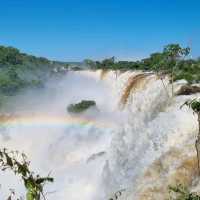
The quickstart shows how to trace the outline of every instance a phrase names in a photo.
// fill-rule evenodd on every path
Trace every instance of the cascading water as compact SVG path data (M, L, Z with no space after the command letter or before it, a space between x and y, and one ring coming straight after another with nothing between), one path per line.
M5 111L12 115L1 121L0 147L22 151L30 158L32 169L42 175L46 175L50 172L56 181L45 189L49 192L48 199L53 200L63 199L78 200L106 200L119 190L124 189L119 199L132 200L137 197L133 196L145 185L142 181L144 172L150 167L153 162L172 148L180 146L194 134L197 128L194 115L185 108L180 110L180 106L188 97L177 97L170 101L162 82L157 76L150 73L143 74L139 71L135 72L129 71L120 74L110 71L103 74L99 71L82 71L78 72L68 72L65 78L48 82L45 88L38 90L32 90L18 96L10 104ZM24 193L22 184L19 179L9 172L1 173L1 182L0 199L6 199L9 188L14 188L20 196ZM95 100L100 111L90 110L79 116L72 116L65 110L68 104L78 102L83 99ZM168 85L167 78L164 83Z

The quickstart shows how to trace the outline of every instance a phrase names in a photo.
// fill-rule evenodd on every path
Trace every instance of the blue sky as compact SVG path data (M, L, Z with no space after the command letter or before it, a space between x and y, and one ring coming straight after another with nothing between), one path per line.
M121 59L138 59L149 55L150 53L161 50L163 46L169 43L179 43L184 46L188 45L192 46L192 57L200 56L200 0L0 0L0 44L17 47L24 52L53 59L69 61L79 61L85 58L100 59L111 56L115 56Z

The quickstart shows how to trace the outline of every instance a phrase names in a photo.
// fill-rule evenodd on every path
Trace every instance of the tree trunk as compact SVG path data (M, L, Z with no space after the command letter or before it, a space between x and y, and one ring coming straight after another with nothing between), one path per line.
M174 97L174 76L173 78L174 74L174 68L173 66L171 74L172 88L172 97Z
M195 146L197 154L198 169L199 177L200 175L200 112L197 113L198 117L198 133L197 138L195 144Z

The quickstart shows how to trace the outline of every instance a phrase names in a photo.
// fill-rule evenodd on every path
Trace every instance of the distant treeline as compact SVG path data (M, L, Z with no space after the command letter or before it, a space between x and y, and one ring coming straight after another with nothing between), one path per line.
M108 58L103 60L104 61L95 61L88 59L87 59L83 62L91 69L95 69L93 70L99 69L110 70L108 69L115 70L135 70L160 71L158 72L163 71L167 73L171 73L172 68L173 70L173 75L175 80L184 79L191 83L194 82L199 82L200 80L200 59L192 59L187 57L190 53L190 49L189 47L183 48L178 44L170 44L166 46L165 46L162 52L159 52L153 53L147 58L137 61L116 61L115 57Z
M28 86L41 86L45 78L46 79L52 73L53 73L56 68L57 70L62 67L68 67L68 64L60 62L55 61L51 61L45 58L41 57L37 57L30 55L29 55L22 53L17 49L12 47L8 47L0 46L0 95L11 95L15 94L18 90Z
M108 70L145 70L159 72L163 72L168 73L172 75L174 80L184 79L191 83L200 82L200 59L189 59L190 49L189 47L183 48L178 44L170 44L165 46L162 52L157 52L152 54L147 58L137 61L116 61L115 57L108 58L101 61L95 61L88 59L84 60L83 64L78 63L71 63L55 61L51 61L45 58L41 57L37 57L23 53L22 53L17 49L12 47L8 47L0 46L0 104L4 97L15 95L18 91L24 88L31 87L42 87L44 82L48 78L52 75L69 67L69 65L74 67L69 69L76 70L83 69L82 64L84 67L86 66L93 70L99 69Z

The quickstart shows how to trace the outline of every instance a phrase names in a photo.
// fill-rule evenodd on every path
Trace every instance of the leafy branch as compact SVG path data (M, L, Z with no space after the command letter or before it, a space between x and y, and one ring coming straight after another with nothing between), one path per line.
M22 153L21 155L18 151L8 151L8 150L4 148L5 149L0 150L0 170L5 171L5 170L9 170L13 171L15 175L19 175L23 181L27 192L26 193L26 200L39 200L42 198L41 197L45 200L45 196L43 192L44 185L48 182L53 182L53 178L48 176L46 177L41 177L37 174L36 176L29 168L30 167L30 163L27 159L26 155Z

